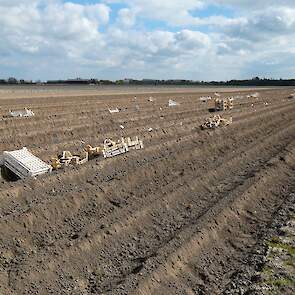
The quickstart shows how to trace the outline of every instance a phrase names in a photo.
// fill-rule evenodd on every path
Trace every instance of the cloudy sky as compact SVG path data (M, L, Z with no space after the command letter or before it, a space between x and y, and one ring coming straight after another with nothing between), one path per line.
M295 70L295 0L154 0L31 0L0 0L0 77L5 78L11 76L28 79L49 79L83 77L105 79L138 78L212 80L222 80L255 77L294 78Z

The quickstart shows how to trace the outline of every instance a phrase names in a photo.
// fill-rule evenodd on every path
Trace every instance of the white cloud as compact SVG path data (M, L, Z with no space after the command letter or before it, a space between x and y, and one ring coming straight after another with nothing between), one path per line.
M100 25L108 23L110 10L105 4L85 5L79 5L68 2L64 3L57 1L49 1L47 5L38 6L41 2L36 1L31 3L23 3L13 6L11 2L9 8L0 1L0 13L3 17L0 18L0 31L1 39L5 44L6 50L12 52L41 53L46 59L46 52L50 55L60 55L63 59L63 55L71 57L79 57L84 50L92 49L96 46L103 46L103 41L101 35L98 30Z
M295 24L295 9L291 8L281 7L276 8L271 8L256 12L247 18L243 18L240 22L227 27L226 33L227 33L233 36L236 36L242 39L252 40L257 42L261 42L273 37L285 35L294 34Z
M268 7L279 7L277 6L283 7L281 6L290 7L295 7L295 3L294 0L209 0L205 2L207 2L215 4L228 6L236 8L240 8L244 9L248 11L253 11L257 9L264 9Z
M123 26L126 27L132 27L136 22L136 15L133 10L126 8L122 8L124 9L120 9L118 13L118 24Z
M225 24L232 21L232 20L222 16L214 16L201 18L194 15L200 10L208 5L207 1L199 0L160 0L148 0L150 1L142 0L105 0L106 3L124 3L129 7L128 12L145 19L150 19L162 21L166 22L171 25L175 26L196 25L206 25L210 24L217 25Z
M163 1L153 0L146 1L144 0L131 0L127 1L131 8L135 11L142 16L155 19L166 21L171 24L176 25L183 25L196 22L196 19L191 15L190 11L201 8L203 5L203 1L193 0L185 0L179 1L161 0Z
M196 0L106 0L102 3L82 5L60 0L0 0L0 76L6 77L10 73L27 78L63 78L77 76L83 76L103 78L117 78L130 77L206 79L221 79L240 78L259 71L255 64L257 63L263 73L268 70L278 75L286 70L287 75L294 66L295 42L295 1L270 1ZM232 17L212 14L201 18L199 12L204 9L210 10L210 4L230 7L234 12ZM114 1L124 6L118 11L112 11ZM284 56L289 56L288 64ZM153 27L153 21L158 25Z

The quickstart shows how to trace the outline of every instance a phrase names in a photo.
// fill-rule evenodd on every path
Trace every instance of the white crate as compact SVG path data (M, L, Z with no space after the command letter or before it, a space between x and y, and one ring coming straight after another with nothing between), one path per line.
M114 147L111 147L103 149L103 152L104 158L108 158L113 157L118 155L123 154L129 151L128 146L125 144L122 145Z
M52 171L52 167L44 162L40 159L32 154L26 147L22 148L23 149L8 152L6 150L3 154L3 165L5 166L22 179L28 177L32 177L46 173Z
M113 109L109 109L109 111L111 114L114 113L119 113L119 109L117 108Z
M122 137L122 142L126 142L128 146L129 149L134 149L139 150L137 149L142 149L144 148L143 143L143 141L141 140L139 140L138 136L134 137L133 139L129 137L125 139L123 138Z
M179 104L179 103L171 99L169 99L168 106L171 107L178 106Z
M25 108L24 110L10 111L9 114L11 117L31 117L35 115L33 111L29 109Z

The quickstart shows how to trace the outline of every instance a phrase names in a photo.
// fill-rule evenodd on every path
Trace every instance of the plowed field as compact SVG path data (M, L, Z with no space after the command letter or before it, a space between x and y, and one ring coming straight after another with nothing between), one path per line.
M233 116L233 125L213 130L202 130L198 128L209 115L207 103L201 103L199 96L214 94L191 90L187 91L148 93L129 94L98 94L31 97L0 98L0 152L26 147L49 164L50 157L63 150L81 151L85 143L100 146L106 138L118 139L122 136L140 136L144 143L144 149L127 153L110 159L97 158L79 167L70 167L34 179L11 181L2 178L0 184L0 294L69 294L73 295L94 294L220 294L230 282L234 274L242 269L255 245L261 237L260 232L269 225L286 198L295 187L295 101L286 99L293 89L259 90L259 99L245 97L252 92L247 89L221 95L244 95L244 98L236 99L234 109L220 114L226 117ZM10 110L20 109L26 107L31 108L36 114L31 118L1 118ZM168 99L175 99L181 105L174 107L168 107ZM108 108L120 108L120 113L110 114ZM155 99L152 103L147 99L151 96Z

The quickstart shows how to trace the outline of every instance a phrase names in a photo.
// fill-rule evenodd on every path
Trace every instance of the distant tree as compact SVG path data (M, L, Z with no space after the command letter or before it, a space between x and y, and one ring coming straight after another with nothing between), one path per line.
M8 80L8 83L11 84L18 84L18 80L16 78L12 77L11 76Z

